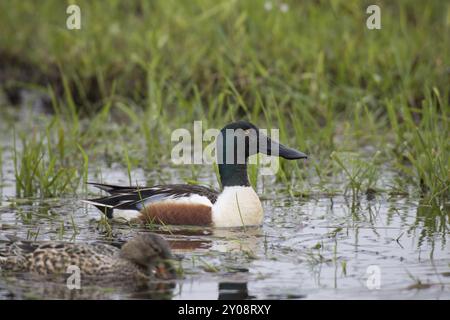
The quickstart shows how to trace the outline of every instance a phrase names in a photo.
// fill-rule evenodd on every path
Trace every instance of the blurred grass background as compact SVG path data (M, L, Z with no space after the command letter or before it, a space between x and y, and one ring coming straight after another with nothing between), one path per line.
M382 153L377 165L387 164L420 190L433 198L448 197L450 176L449 115L450 53L450 4L444 1L375 1L381 8L381 30L368 30L366 8L374 1L264 1L260 0L124 1L1 1L0 5L0 83L11 104L17 103L17 91L24 88L41 91L47 96L61 124L52 124L57 148L61 149L61 139L67 139L63 147L69 150L51 153L60 158L61 166L78 157L84 169L90 152L103 136L129 144L130 156L139 152L145 156L135 163L150 169L167 160L170 150L170 131L181 126L190 126L194 120L203 120L207 126L220 127L232 120L247 118L264 128L281 128L281 140L294 145L312 155L316 176L325 181L345 164L334 151L354 151L365 154L363 147L370 146ZM82 30L68 30L66 8L74 2L81 7ZM283 162L279 178L289 183L292 171L299 182L305 179L297 164ZM128 120L128 128L110 128L111 113L115 110ZM130 140L143 140L134 147ZM88 153L81 157L80 148Z
M1 58L21 62L30 67L27 77L34 76L43 84L50 83L57 86L63 74L76 93L79 107L91 111L90 104L110 96L115 83L116 94L137 99L148 99L153 93L162 92L165 106L174 106L177 93L186 99L195 99L196 94L205 102L217 101L220 95L237 104L235 89L248 107L254 107L260 95L265 102L270 95L291 107L314 108L321 117L326 111L319 107L331 99L338 110L352 109L355 101L361 101L378 108L386 97L403 100L413 106L419 106L425 95L424 88L435 86L443 93L447 89L449 77L449 40L450 8L443 1L381 1L382 29L378 31L368 30L365 26L367 1L317 1L289 2L288 11L283 13L277 5L281 2L271 1L272 9L267 11L262 0L240 1L168 1L77 1L82 13L82 30L66 30L67 9L68 1L23 1L13 4L9 1L0 2L0 16L2 35L0 39Z

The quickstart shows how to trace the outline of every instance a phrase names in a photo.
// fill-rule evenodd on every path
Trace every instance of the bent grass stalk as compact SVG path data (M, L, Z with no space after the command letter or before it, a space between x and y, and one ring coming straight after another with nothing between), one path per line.
M363 187L367 189L373 189L376 183L378 174L375 162L380 154L381 153L377 151L370 162L362 160L357 156L347 155L346 164L342 158L342 155L337 152L333 152L330 156L331 159L335 161L338 165L344 172L346 176L349 181L345 189L345 194L349 187L352 192L352 196L355 197L359 195Z

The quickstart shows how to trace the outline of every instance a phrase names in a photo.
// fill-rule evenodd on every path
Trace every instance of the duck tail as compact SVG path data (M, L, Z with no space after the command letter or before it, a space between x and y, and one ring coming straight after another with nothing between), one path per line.
M111 194L123 193L130 192L134 191L140 187L136 186L137 187L129 186L120 186L116 185L106 184L91 182L87 182L87 184L92 185L98 188Z

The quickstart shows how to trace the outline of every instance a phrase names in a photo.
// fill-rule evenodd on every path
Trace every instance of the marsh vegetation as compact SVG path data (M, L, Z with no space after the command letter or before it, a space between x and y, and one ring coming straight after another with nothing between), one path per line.
M264 298L346 298L350 297L425 298L449 298L449 292L450 144L449 134L450 100L450 6L443 1L382 2L382 30L368 30L365 26L365 2L291 2L281 11L277 0L269 11L262 1L194 1L79 2L83 19L81 30L66 30L66 3L61 1L0 3L0 232L38 240L95 241L122 242L143 229L160 232L170 240L176 252L183 255L182 266L184 279L162 297L185 298L245 297ZM219 188L214 168L203 165L179 166L171 164L171 131L180 128L192 128L193 121L202 120L204 127L221 128L225 123L245 118L263 128L280 128L280 140L309 154L308 162L282 162L276 176L258 176L258 165L250 166L250 180L263 201L266 217L263 227L245 230L221 230L149 225L142 227L111 224L95 210L77 201L96 193L84 184L89 180L121 184L199 183ZM42 297L43 291L21 281L0 281L0 297ZM366 289L366 268L371 265L378 265L382 271L381 290ZM154 293L119 292L101 289L101 297L155 297Z

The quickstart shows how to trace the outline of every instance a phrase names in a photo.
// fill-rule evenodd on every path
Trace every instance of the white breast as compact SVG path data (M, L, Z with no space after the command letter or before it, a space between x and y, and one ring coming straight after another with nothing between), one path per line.
M212 207L212 220L215 227L236 227L262 225L263 211L261 203L258 196L252 187L238 186L234 186L230 187L225 187Z

